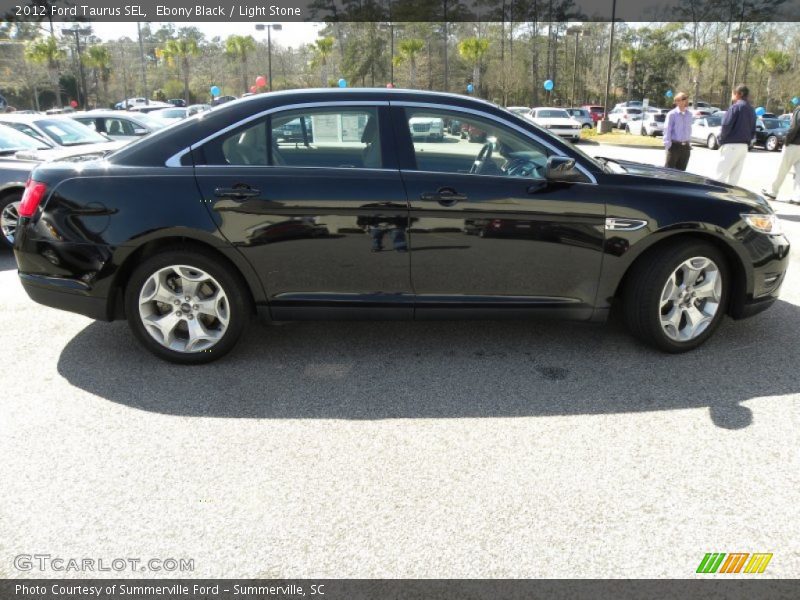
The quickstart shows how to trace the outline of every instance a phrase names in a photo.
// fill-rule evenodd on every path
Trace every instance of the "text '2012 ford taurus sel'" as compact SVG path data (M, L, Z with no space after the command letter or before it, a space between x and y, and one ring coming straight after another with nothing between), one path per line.
M190 119L133 144L100 161L44 164L34 170L22 200L15 249L22 284L34 301L104 320L127 319L138 340L158 356L179 363L206 363L230 351L255 312L273 320L326 319L451 319L543 316L601 321L618 305L633 334L667 353L693 349L708 339L726 313L737 319L760 312L776 300L787 266L789 246L777 218L764 199L742 189L678 171L590 157L527 120L494 105L462 96L403 90L292 90L253 96ZM481 148L447 132L437 141L412 136L414 122L456 122L487 133ZM289 123L300 123L299 133L289 139L283 133Z

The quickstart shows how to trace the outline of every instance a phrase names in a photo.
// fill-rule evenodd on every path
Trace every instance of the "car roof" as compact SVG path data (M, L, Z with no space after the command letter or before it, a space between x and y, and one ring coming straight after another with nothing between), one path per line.
M50 115L44 114L26 114L6 113L2 113L1 117L5 120L26 123L32 123L36 121L45 119L48 120L72 120L70 115L74 113L66 114L54 114Z
M96 109L83 113L75 113L68 116L71 118L81 117L90 118L127 118L135 121L139 114L139 113L124 111L118 111L103 109Z

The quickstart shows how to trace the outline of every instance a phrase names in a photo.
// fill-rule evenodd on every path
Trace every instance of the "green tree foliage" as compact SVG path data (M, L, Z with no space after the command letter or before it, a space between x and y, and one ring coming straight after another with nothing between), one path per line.
M399 52L393 59L395 65L398 66L407 62L409 66L409 75L410 87L416 87L417 63L417 55L425 48L425 44L424 40L413 38L401 41L399 45Z
M175 64L179 67L183 80L183 96L187 106L190 102L189 82L191 67L192 65L191 60L200 54L200 50L195 38L191 37L183 37L181 38L167 40L162 50L162 54L166 60Z
M231 59L240 63L241 69L243 92L247 92L249 87L248 82L247 58L256 50L256 43L254 38L251 36L230 35L226 40L225 45L225 53Z
M25 51L25 58L35 63L44 65L47 69L53 88L57 108L63 105L62 104L59 83L60 63L66 56L65 50L59 46L55 37L51 36L46 38L29 43Z
M481 62L486 55L490 47L490 40L472 37L463 40L458 43L458 51L461 57L465 59L472 67L473 71L473 78L472 80L476 95L480 95L480 86Z
M93 77L95 84L95 88L98 98L96 99L95 106L99 104L105 105L109 102L108 93L108 83L110 79L112 62L111 53L107 47L100 45L95 45L89 47L84 57L84 63L93 70ZM99 81L103 82L103 98L99 99Z

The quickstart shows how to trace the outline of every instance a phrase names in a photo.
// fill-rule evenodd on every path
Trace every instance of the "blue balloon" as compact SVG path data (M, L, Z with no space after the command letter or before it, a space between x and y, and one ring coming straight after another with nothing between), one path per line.
M470 94L474 92L474 85L471 83L469 83L466 88L468 93L470 93Z
M220 88L217 86L211 86L210 91L211 95L215 97L219 96L221 92Z
M797 105L800 104L800 97L794 96L791 101L793 105Z
M755 109L755 114L758 116L763 116L766 112L765 108L763 107L759 107Z
M554 85L553 81L548 79L543 83L545 91L549 91L553 90L554 86Z
M672 98L673 96L674 95L672 90L667 90L665 94L666 97L668 98Z
M347 82L344 78L340 78L338 81L338 86L341 88L346 88L347 86Z

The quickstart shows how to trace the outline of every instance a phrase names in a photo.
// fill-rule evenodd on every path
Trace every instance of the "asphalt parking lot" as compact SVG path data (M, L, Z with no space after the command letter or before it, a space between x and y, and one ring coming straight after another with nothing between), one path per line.
M120 572L119 576L250 577L567 577L611 578L691 577L706 552L769 552L775 555L762 577L795 577L800 569L800 375L800 254L796 247L780 301L765 313L744 321L725 321L712 341L693 353L671 357L638 345L621 327L552 322L298 323L252 328L232 356L206 367L182 368L163 363L138 348L125 323L105 324L33 304L22 291L10 253L0 253L0 315L4 367L0 376L0 577L91 576L93 572L19 571L13 561L18 554L45 554L66 558L191 558L196 566L190 573ZM777 166L778 154L750 154L742 184L756 190ZM585 146L589 153L661 163L663 151ZM800 242L800 207L775 202L790 240ZM717 153L695 148L689 169L699 173L713 165Z

